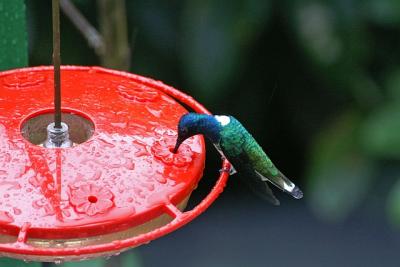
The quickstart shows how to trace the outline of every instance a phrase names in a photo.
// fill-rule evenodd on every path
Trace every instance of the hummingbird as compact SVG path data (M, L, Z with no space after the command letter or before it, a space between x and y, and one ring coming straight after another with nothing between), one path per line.
M213 115L193 113L187 113L180 118L178 125L178 135L173 152L177 153L181 144L188 138L197 134L201 134L211 141L224 160L225 158L232 164L231 174L237 171L246 174L241 178L250 188L257 195L275 205L279 205L279 201L274 195L268 184L268 182L297 199L303 198L303 193L299 188L277 169L261 147L253 137L239 121L232 116L222 115Z

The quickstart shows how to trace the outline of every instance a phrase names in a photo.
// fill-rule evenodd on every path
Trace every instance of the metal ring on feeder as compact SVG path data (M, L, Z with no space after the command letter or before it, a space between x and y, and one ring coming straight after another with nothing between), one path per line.
M202 136L191 137L176 154L171 153L176 137L176 126L180 116L187 111L175 100L180 101L199 113L209 113L204 107L189 96L158 81L132 74L95 67L64 66L62 70L63 94L63 120L69 127L72 147L50 149L42 146L46 139L46 128L52 120L52 67L42 67L19 69L0 73L0 158L0 193L2 197L0 204L0 255L34 261L58 261L79 260L116 254L125 250L151 241L173 231L191 221L209 207L223 190L229 176L229 172L222 172L216 184L207 197L192 210L183 212L187 202L203 173L205 158L205 146ZM223 169L230 169L229 161L223 161Z

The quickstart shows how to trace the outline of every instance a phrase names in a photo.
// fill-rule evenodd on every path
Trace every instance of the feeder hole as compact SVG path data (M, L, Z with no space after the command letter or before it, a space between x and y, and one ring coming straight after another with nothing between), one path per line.
M54 122L54 115L53 111L46 112L42 112L32 115L23 122L21 126L21 133L24 138L31 143L35 145L42 145L47 138L47 127L50 123ZM73 112L63 111L62 114L62 121L68 125L69 129L69 138L75 145L83 143L90 139L94 132L95 127L93 122L85 116L81 115L74 111Z
M89 202L92 203L97 203L98 200L96 196L89 196L88 199Z

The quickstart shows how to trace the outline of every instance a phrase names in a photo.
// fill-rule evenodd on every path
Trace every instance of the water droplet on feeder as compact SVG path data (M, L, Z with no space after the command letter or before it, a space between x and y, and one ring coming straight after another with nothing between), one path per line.
M111 123L112 126L118 128L125 129L127 127L127 123L126 122L124 123Z
M43 205L41 204L41 200L37 200L32 202L32 206L33 208L38 210L42 208Z
M156 175L155 178L157 181L158 182L162 184L163 184L167 183L167 179L162 175Z
M37 177L35 176L33 176L29 178L28 181L33 187L40 187L40 182L39 182Z
M154 191L155 189L155 188L154 184L150 183L141 183L141 185L147 189L149 191Z
M20 215L22 212L19 208L13 207L13 211L15 215Z
M129 170L133 170L135 169L135 165L133 161L131 160L133 159L126 159L126 161L124 165L125 168Z
M146 108L149 112L150 113L151 113L154 117L159 118L161 117L162 111L160 110L155 109L151 108L148 106L146 106Z
M101 141L103 146L106 147L110 148L114 148L115 146L112 142L112 140L107 140L105 139L110 139L104 135L103 134L102 138L98 138L99 141Z
M102 175L102 171L100 170L96 170L96 171L93 177L92 176L92 180L99 180L100 179Z

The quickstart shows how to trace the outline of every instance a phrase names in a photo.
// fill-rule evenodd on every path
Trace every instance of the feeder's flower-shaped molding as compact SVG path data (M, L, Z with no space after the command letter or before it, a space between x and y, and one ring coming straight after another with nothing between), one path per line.
M70 189L70 203L75 209L78 213L84 213L90 216L96 215L97 214L104 213L111 208L114 204L113 199L114 197L111 191L104 187L100 187L93 184L85 184L75 189Z
M182 167L186 166L192 162L193 152L188 144L181 144L177 153L175 155L172 151L174 147L176 139L170 138L165 138L155 142L151 148L151 151L154 157L168 165L173 165L177 167Z
M153 89L140 84L130 82L129 85L119 85L118 87L118 91L121 96L127 99L132 100L143 103L156 101L160 96L159 92Z
M30 87L35 86L39 86L45 83L46 78L44 75L34 72L19 72L21 73L17 73L5 76L3 79L3 84L7 87L11 89L21 89Z

